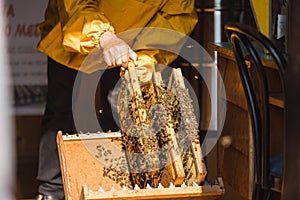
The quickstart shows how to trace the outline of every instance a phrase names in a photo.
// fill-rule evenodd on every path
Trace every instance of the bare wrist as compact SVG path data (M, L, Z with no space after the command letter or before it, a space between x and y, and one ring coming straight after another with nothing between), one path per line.
M105 40L109 40L109 39L116 36L113 32L109 31L103 31L105 32L101 33L99 40L101 46L101 43L107 41Z

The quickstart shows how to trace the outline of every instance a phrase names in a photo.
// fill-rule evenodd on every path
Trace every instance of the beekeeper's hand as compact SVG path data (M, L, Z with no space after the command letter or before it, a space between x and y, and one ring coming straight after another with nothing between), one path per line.
M135 65L137 65L137 54L129 47L127 43L125 43L122 39L118 38L115 34L109 31L107 31L101 35L100 40L100 45L103 50L104 61L105 61L107 65L112 66L121 66L126 67L128 63L129 60L132 60Z

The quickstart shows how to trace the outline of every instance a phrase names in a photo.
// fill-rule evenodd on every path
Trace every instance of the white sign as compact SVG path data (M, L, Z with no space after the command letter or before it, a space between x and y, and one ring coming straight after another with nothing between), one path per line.
M47 0L7 0L4 4L3 13L6 19L6 24L4 27L4 32L8 39L8 47L9 63L14 85L45 85L47 81L46 78L46 56L43 54L37 51L36 47L39 40L40 36L36 29L37 24L43 21L44 14L47 4Z

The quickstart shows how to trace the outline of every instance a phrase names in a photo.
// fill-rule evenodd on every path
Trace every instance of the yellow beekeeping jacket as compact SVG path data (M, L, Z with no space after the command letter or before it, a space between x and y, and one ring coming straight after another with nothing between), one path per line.
M194 0L49 0L48 6L45 13L45 20L37 26L41 34L41 40L36 48L58 62L70 68L79 70L82 63L89 53L94 49L99 47L99 39L102 33L106 31L111 31L118 35L129 30L146 27L153 27L164 28L174 30L186 35L190 34L197 22L197 16L194 10ZM158 36L149 37L149 33L146 41L140 38L140 34L132 34L130 46L134 49L138 55L139 59L143 59L144 56L151 59L153 63L159 63L165 65L169 64L178 56L165 50L153 49L147 47L151 42L155 42ZM172 38L168 38L168 43L172 43L180 45L178 41L172 41ZM86 73L91 73L94 69L89 69ZM139 47L135 50L136 45ZM144 43L141 45L137 44Z

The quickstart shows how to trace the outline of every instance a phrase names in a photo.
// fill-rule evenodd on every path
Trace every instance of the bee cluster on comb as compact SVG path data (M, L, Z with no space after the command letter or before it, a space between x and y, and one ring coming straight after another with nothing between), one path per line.
M167 188L171 182L178 186L184 183L191 184L194 182L200 183L203 179L200 180L196 165L204 166L203 159L200 163L195 163L195 156L192 148L194 144L199 145L199 152L200 146L198 131L198 124L194 112L192 101L186 88L181 86L179 81L173 81L172 87L166 87L161 78L157 81L141 85L137 84L138 81L135 75L130 74L131 69L121 77L122 81L118 101L118 110L122 133L122 142L126 153L133 185L137 185L141 188L146 188L148 184L156 189L160 183ZM206 169L201 169L202 176L206 174Z

